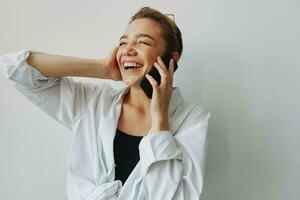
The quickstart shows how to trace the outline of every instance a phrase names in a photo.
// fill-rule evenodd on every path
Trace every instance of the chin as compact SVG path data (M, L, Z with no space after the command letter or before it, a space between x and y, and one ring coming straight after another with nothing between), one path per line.
M123 81L127 86L130 86L139 85L140 79L136 78L124 78Z

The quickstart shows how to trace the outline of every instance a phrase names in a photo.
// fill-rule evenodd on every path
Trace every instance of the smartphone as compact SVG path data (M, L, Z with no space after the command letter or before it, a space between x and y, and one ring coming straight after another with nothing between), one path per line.
M151 84L147 78L145 76L140 82L140 86L143 90L149 99L153 98L152 97L153 89ZM172 58L173 58L174 62L174 72L177 70L178 66L175 60L170 53L169 53L162 56L163 63L164 61L166 68L167 66L167 71L169 68L169 63ZM153 66L148 74L151 76L157 81L158 85L160 85L161 81L161 77L159 73L159 72L155 66Z

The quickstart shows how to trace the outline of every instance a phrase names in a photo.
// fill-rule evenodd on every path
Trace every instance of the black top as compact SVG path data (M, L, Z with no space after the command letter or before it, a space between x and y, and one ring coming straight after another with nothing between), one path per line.
M144 136L134 136L123 132L117 128L116 134L114 140L114 157L116 166L115 169L115 180L120 180L124 184L130 174L135 167L137 163L140 159L139 154L139 149L138 147L140 142L143 137Z

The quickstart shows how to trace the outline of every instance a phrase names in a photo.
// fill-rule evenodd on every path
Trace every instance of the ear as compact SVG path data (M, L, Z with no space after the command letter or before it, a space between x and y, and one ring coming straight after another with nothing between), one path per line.
M173 52L171 53L173 58L174 58L177 63L179 59L179 53L177 52Z

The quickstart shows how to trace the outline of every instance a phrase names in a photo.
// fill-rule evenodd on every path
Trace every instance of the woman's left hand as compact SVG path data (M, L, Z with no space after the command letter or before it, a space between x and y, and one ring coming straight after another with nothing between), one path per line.
M153 77L149 76L151 75L146 74L146 77L149 81L153 88L153 91L151 103L151 131L154 132L160 131L169 130L169 122L168 115L169 105L173 89L173 82L174 64L174 60L172 59L170 60L169 67L169 72L167 69L164 63L161 58L162 57L158 57L157 62L154 63L154 65L158 70L160 74L161 78L161 82L159 86L157 82Z

